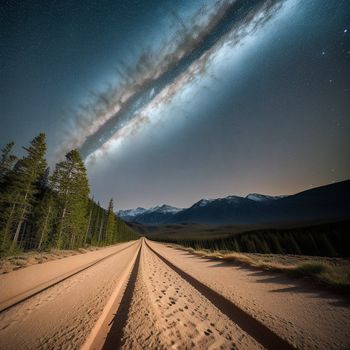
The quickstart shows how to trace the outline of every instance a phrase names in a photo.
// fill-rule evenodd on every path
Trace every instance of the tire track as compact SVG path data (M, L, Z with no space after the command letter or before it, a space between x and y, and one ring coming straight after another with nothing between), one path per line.
M132 270L123 295L121 300L120 305L113 319L109 325L111 325L110 331L107 335L103 348L105 350L114 349L118 349L121 347L123 331L128 319L128 315L135 288L137 278L139 269L140 262L140 258L142 247L142 242L140 248L139 248L136 260Z
M156 251L145 241L147 248L169 267L173 270L198 291L233 322L268 350L279 350L283 349L290 350L295 350L295 347L279 336L270 329L234 304L218 293L176 266Z
M109 299L124 277L126 269L133 265L140 245L140 240L135 244L127 244L131 248L121 250L125 245L117 248L119 253L49 289L0 315L0 349L79 349L83 345L99 319ZM116 252L115 247L106 253Z
M262 346L242 330L228 318L197 290L154 254L142 243L141 249L133 268L130 279L117 312L113 320L113 324L103 346L89 348L94 349L100 348L107 349L126 349L142 350L146 349L163 350L172 348L187 349L206 349L210 350L217 349L262 349Z
M154 330L160 330L161 345L156 349L178 349L241 350L263 349L262 345L244 331L217 308L199 291L190 284L181 276L166 264L155 254L145 246L143 266L145 272L144 281L152 307L156 316ZM148 328L144 327L144 334L141 339L151 334ZM136 333L138 329L129 332L129 337ZM143 317L142 313L133 316ZM147 323L145 317L143 323Z
M116 255L138 243L138 241L130 245L108 255L84 266L73 272L68 273L63 276L59 276L53 280L44 283L26 292L4 301L0 307L0 314L1 314L24 302L45 291L63 282L72 277L77 275L86 270L102 262L107 259L112 257Z

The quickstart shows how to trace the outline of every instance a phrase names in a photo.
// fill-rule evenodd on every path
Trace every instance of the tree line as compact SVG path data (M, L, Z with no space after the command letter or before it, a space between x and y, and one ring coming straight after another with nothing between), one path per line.
M169 243L174 243L193 248L198 249L220 250L251 253L276 254L287 254L338 257L350 257L350 248L349 221L345 221L297 228L264 229L232 234L228 237L222 238L191 239L190 234L188 238L176 238L157 236L150 236L151 239Z
M39 250L54 248L59 249L74 249L88 245L108 245L137 238L136 234L114 213L113 199L111 199L107 210L101 207L99 203L89 197L90 192L86 168L78 150L72 150L66 154L64 160L57 163L51 175L46 160L46 136L42 132L32 140L28 147L23 147L25 155L20 158L13 154L14 142L7 143L1 150L0 163L0 254L5 255L20 250L40 249Z

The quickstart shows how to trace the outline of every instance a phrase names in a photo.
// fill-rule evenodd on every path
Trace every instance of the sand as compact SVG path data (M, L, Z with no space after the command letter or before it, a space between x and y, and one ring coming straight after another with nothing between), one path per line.
M120 276L129 262L138 250L138 244L131 244L130 248L124 250L110 258L64 281L7 311L0 314L0 349L78 349L82 345L100 316L105 304L115 288ZM38 278L38 272L42 273L52 268L52 263L55 263L55 271L59 273L58 263L62 268L62 272L67 270L67 266L72 267L72 261L74 257L74 268L82 263L79 259L83 259L86 264L86 257L90 257L90 261L96 259L96 254L109 254L113 251L120 250L120 246L112 247L93 252L33 266L1 276L10 279L11 275L17 273L16 279L19 273L27 272L26 278L30 280L30 274L34 280ZM1 295L7 290L4 280L2 284ZM21 280L17 279L17 284L21 286ZM48 271L46 275L52 275Z
M35 251L23 252L19 254L11 256L2 257L0 260L0 275L3 274L37 264L41 264L50 261L60 259L70 256L79 254L83 254L89 252L97 250L104 249L103 247L89 246L84 248L80 248L76 250L64 250L52 249L48 251Z
M126 324L124 328L121 349L244 349L262 349L261 345L243 331L218 309L197 290L163 262L144 245L142 250L136 283Z
M9 304L11 304L15 301L20 299L36 290L40 290L46 286L60 280L74 272L79 270L98 260L99 260L124 248L134 243L124 243L84 254L80 254L57 260L50 261L46 263L31 266L5 274L0 275L0 311Z
M60 276L100 257L119 251L114 255L40 293L18 305L0 314L0 349L78 349L82 347L86 349L215 349L284 349L290 348L307 349L350 349L350 308L348 302L339 296L316 290L302 281L287 277L283 274L261 271L237 264L202 258L174 248L142 239L137 242L111 247L88 253L29 267L0 276L2 287L0 295L4 301L3 290L9 295L6 286L12 286L10 297L23 289L20 278L32 280L30 288L47 283L54 277Z
M150 246L177 266L219 293L261 322L298 348L303 349L350 349L350 307L349 302L340 296L324 291L319 291L308 284L298 279L293 279L279 273L261 271L237 264L201 258L183 251L173 249L165 245L148 241Z

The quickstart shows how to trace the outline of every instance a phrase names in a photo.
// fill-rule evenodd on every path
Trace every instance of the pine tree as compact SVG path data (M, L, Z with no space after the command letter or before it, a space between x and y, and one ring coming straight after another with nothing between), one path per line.
M50 186L49 184L50 174L50 169L48 166L40 177L39 177L37 186L38 186L39 191L45 192Z
M90 234L91 229L93 225L92 224L94 208L95 206L93 200L89 200L88 207L88 220L86 229L84 239L84 245L86 244Z
M98 245L104 244L103 243L103 237L102 232L103 234L104 220L105 222L104 217L104 212L105 211L101 210L101 219L99 228L98 239Z
M9 239L8 235L12 232L12 248L15 248L23 225L26 221L34 203L34 195L38 192L37 185L38 180L43 174L46 168L46 162L45 158L46 148L46 139L45 134L41 133L31 141L29 148L24 148L28 154L21 159L18 160L11 174L11 178L5 192L2 197L7 206L7 210L5 210L3 219L5 223L5 226L2 233L3 235L3 247Z
M11 153L15 142L10 142L4 146L1 150L0 163L0 241L0 249L4 252L8 243L8 237L11 226L11 222L9 221L9 217L13 217L14 211L14 206L9 210L7 200L8 195L6 191L10 177L13 165L17 158Z
M1 220L2 218L1 227L1 252L6 252L10 247L10 234L12 226L13 226L14 218L16 204L12 203L11 205L2 211L2 213ZM6 202L6 199L4 199L4 202Z
M121 237L120 236L120 221L119 217L115 214L115 224L113 238L113 243L120 242Z
M14 142L11 142L7 144L1 149L0 166L0 190L4 188L3 187L7 179L7 177L12 169L13 165L17 158L16 156L12 154L12 150L14 146Z
M94 201L94 210L92 219L91 230L91 244L96 245L98 244L98 235L100 216L100 207L99 203L95 203Z
M53 193L48 189L45 193L33 212L34 222L33 227L35 235L36 248L40 250L49 246L51 239L50 234L53 228L53 222L55 215L55 211L56 211Z
M322 255L326 256L330 256L332 257L337 256L336 250L334 248L328 239L326 234L322 233L323 234L318 235L318 243L321 249Z
M114 238L114 242L121 242L121 221L117 214L115 214L115 229Z
M51 178L52 188L56 192L58 201L59 209L58 226L56 238L56 248L67 247L73 248L81 245L83 241L87 223L87 212L89 188L85 166L77 150L72 150L66 154L66 160L57 164L54 172Z
M272 233L271 237L272 245L271 249L273 253L280 254L284 254L284 252L281 246L279 238L277 234L276 233Z
M109 203L107 215L106 230L106 243L108 244L112 244L114 240L114 233L116 224L115 215L113 209L113 198L111 198Z
M241 252L240 251L239 245L236 239L234 239L234 246L233 250L237 252Z

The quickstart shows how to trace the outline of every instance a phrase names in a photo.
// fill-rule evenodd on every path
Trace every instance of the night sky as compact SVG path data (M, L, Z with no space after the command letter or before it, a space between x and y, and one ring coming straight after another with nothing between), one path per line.
M109 197L114 197L117 208L148 207L165 203L185 208L203 197L216 198L233 194L244 195L253 192L268 194L290 194L317 186L350 178L350 2L346 0L238 0L234 1L202 0L129 0L37 1L3 1L1 6L0 77L0 145L14 139L18 151L41 131L48 136L48 160L52 167L70 148L78 148L86 160L93 197L106 207Z

